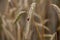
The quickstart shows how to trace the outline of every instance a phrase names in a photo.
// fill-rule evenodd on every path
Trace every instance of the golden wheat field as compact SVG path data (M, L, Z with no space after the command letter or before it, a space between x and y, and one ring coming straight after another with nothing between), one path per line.
M0 0L0 40L60 40L60 0Z

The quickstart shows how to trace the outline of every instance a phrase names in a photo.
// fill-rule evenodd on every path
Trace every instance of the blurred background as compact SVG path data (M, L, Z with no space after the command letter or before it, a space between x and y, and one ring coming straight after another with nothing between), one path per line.
M60 40L60 0L0 0L0 40Z

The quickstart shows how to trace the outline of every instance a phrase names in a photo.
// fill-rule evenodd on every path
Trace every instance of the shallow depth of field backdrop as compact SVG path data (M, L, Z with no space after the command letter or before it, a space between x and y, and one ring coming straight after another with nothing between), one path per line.
M60 40L60 0L0 0L0 40Z

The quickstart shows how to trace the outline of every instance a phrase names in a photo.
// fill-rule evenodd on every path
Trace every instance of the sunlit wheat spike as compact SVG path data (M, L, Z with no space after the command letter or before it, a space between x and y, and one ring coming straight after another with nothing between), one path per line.
M37 3L32 3L30 9L29 9L27 18L29 18L29 21L27 21L26 26L25 38L27 39L28 38L28 34L30 29L30 24L33 12L35 8L36 4Z

